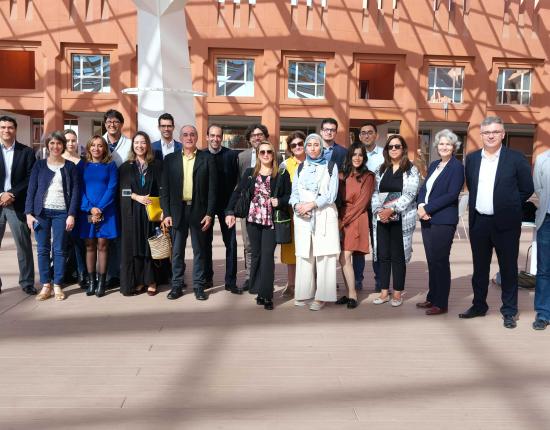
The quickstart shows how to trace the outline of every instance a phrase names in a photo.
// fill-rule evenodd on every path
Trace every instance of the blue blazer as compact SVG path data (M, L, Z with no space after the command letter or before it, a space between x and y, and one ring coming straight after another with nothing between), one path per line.
M494 214L496 228L502 231L517 228L521 228L523 203L534 193L534 186L531 174L531 167L523 154L517 151L502 146L496 173L493 195ZM469 191L469 222L470 228L474 225L476 217L475 205L477 197L479 174L481 159L481 150L477 150L467 156L465 165L466 181Z
M347 154L347 149L341 146L336 143L334 143L333 150L331 158L332 161L333 159L338 168L338 171L341 172L343 171L343 165L345 161Z
M160 161L163 161L163 156L162 151L161 140L157 140L159 141L152 142L151 146L154 154L155 158ZM182 150L182 144L179 142L174 140L174 152L181 152Z
M47 167L47 159L43 159L36 161L32 169L29 181L25 207L25 214L31 214L38 217L42 213L45 197L55 173ZM69 160L65 160L65 165L61 170L64 198L67 211L67 215L76 216L78 211L80 197L79 192L79 173L75 164Z
M464 184L464 169L462 164L457 158L452 157L438 177L435 179L429 195L429 203L424 206L425 211L431 216L430 223L437 225L456 225L458 222L458 198ZM424 203L427 191L426 186L426 182L435 171L441 160L436 160L429 165L427 177L419 192L417 200L418 204Z

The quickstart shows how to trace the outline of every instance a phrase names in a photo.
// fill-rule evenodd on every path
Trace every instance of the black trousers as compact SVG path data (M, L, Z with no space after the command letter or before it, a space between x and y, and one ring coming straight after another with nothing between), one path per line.
M205 272L206 280L211 281L214 275L212 257L213 230L215 222L215 216L217 216L219 221L223 240L226 250L226 255L225 285L230 286L236 286L237 260L237 251L236 228L229 229L225 221L225 217L224 210L216 213L213 219L211 228L206 232L208 237L209 245L206 249L207 254L205 264L206 262Z
M246 225L251 247L252 254L249 287L250 285L250 293L256 293L261 297L271 300L273 296L274 284L274 254L276 245L275 238L275 232L273 228L253 223L247 222Z
M188 234L191 233L191 241L193 252L193 271L192 276L194 289L200 288L204 288L206 280L205 277L205 266L206 250L209 245L207 233L203 232L200 225L195 225L189 222L191 211L191 205L185 205L183 218L179 226L172 227L172 288L182 288L184 283L185 259L185 251Z
M406 269L403 243L402 224L401 220L387 223L377 222L377 259L379 262L379 285L382 290L389 290L390 276L392 274L393 284L394 291L403 291L405 286L405 281Z
M519 241L521 233L521 225L514 229L504 230L498 230L494 217L476 214L474 222L470 230L470 239L473 261L473 269L472 284L474 296L473 301L473 306L477 311L485 312L489 309L486 301L488 290L492 254L494 248L497 256L501 278L501 293L502 305L500 309L502 315L515 316L518 311L518 267L517 263L519 251Z
M434 305L441 308L448 308L448 300L451 284L450 253L456 229L456 225L434 225L429 222L421 221L421 227L422 237L428 265L429 275L429 290L426 300L430 302Z

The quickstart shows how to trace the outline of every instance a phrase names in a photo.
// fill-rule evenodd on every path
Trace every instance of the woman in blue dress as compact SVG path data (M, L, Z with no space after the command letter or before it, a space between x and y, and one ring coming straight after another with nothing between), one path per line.
M111 159L107 144L103 137L95 135L88 142L86 146L86 163L78 163L81 170L81 183L82 191L79 218L77 223L80 238L85 239L86 245L86 264L89 275L87 292L88 296L95 295L100 298L105 295L106 278L109 240L116 238L119 234L116 205L116 196L118 185L118 173L116 165Z

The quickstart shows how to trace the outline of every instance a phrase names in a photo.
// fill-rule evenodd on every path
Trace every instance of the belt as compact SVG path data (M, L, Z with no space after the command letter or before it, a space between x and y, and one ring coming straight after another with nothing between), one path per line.
M184 199L183 204L189 206L193 205L192 204L192 201L185 201Z
M476 210L476 212L475 210L476 215L484 217L492 217L495 215L491 215L483 214L481 213Z

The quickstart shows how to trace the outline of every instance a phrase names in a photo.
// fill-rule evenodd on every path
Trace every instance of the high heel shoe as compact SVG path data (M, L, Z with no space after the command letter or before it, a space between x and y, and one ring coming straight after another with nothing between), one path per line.
M358 305L358 301L355 299L349 298L347 302L347 308L349 309L353 309L357 307Z
M147 295L150 296L154 296L156 295L158 291L156 285L150 285L147 290Z
M264 305L264 309L267 310L272 310L274 309L274 305L272 301L270 300L265 300Z
M97 287L97 276L95 272L92 273L89 273L87 283L88 288L87 286L86 294L87 296L91 296L95 294Z
M52 288L50 284L44 284L41 291L40 292L36 297L37 302L38 301L44 301L50 298L52 293Z
M98 298L102 297L105 295L106 283L106 274L99 274L97 285L97 288L95 294Z
M53 290L54 288L54 296L56 301L63 301L66 297L64 293L59 285L54 285Z

